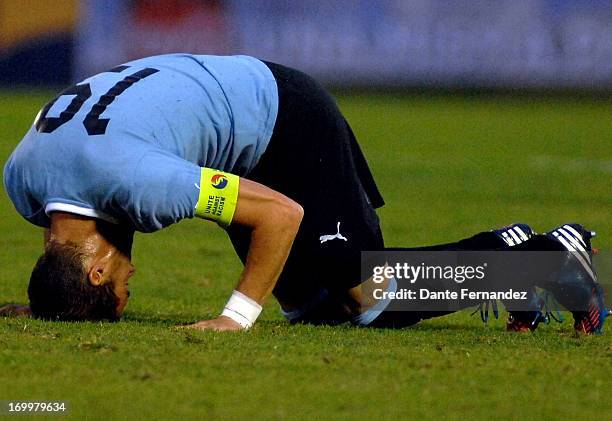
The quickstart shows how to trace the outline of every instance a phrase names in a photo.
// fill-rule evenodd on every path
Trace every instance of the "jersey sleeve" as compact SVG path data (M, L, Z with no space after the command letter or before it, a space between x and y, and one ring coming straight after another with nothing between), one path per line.
M154 232L186 218L193 218L200 191L199 186L201 171L200 167L186 160L160 150L148 153L139 161L134 172L128 197L127 212L137 230L144 232Z
M4 166L3 177L3 182L5 191L19 214L26 220L35 225L46 228L50 228L50 218L44 213L44 208L40 202L36 200L26 187L25 173L19 170L14 164L12 155Z

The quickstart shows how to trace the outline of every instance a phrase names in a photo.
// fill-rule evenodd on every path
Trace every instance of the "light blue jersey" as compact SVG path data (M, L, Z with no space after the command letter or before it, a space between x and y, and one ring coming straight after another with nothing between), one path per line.
M278 110L278 94L275 79L266 65L257 59L245 56L224 57L181 54L172 54L136 60L89 78L68 89L41 110L33 125L10 157L4 169L5 187L18 212L35 225L49 227L49 212L64 211L128 224L143 232L155 231L185 218L193 217L199 193L200 167L208 167L243 176L251 171L265 150L271 137Z

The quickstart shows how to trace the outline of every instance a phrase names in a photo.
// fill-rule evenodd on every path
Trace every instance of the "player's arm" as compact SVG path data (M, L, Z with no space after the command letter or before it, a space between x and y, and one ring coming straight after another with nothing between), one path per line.
M249 227L252 229L250 246L245 266L236 289L261 304L271 293L283 269L303 217L303 209L298 203L283 195L263 185L246 179L242 179L236 211L234 216L233 223Z
M18 304L7 304L0 307L0 316L9 317L31 317L32 313L30 307L26 305Z
M256 182L230 175L229 183L240 182L234 211L230 223L242 225L251 228L251 241L244 269L234 293L222 315L215 319L199 322L189 326L197 329L240 330L246 328L240 316L232 312L249 314L249 304L260 307L272 292L286 261L303 216L303 209L299 204L284 195ZM204 200L210 205L210 195L205 194ZM225 220L221 219L221 223L228 223L226 215ZM205 182L204 178L201 184L203 190Z

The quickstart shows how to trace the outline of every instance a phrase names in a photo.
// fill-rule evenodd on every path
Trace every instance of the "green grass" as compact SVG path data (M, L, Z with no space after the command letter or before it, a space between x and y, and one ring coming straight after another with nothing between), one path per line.
M608 332L596 337L575 337L569 324L543 326L533 334L506 334L503 319L486 325L465 312L422 323L416 327L394 331L286 325L279 314L277 304L271 299L255 327L247 333L231 334L179 331L172 326L218 314L240 272L240 265L222 231L208 223L187 220L159 233L136 236L133 259L139 270L132 282L132 298L124 320L118 323L52 323L33 320L0 319L0 400L67 400L72 416L93 419L125 418L292 419L508 418L545 418L605 419L612 417L612 405L608 395L612 387L612 335ZM612 118L612 103L556 98L417 96L343 96L338 101L359 138L388 203L379 213L388 245L411 246L453 240L521 219L542 231L563 222L577 220L598 230L597 246L608 250L612 242ZM0 301L25 301L29 272L42 247L42 232L18 217L4 193L0 199ZM49 95L0 91L0 159L3 163Z

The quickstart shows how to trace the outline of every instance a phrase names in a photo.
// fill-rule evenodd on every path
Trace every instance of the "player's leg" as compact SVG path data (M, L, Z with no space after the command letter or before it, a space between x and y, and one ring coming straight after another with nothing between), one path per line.
M565 224L544 234L528 233L528 240L517 243L514 237L512 247L498 249L502 251L511 250L518 253L506 254L497 270L508 279L512 280L525 288L535 285L553 294L556 300L573 313L575 330L586 333L601 333L606 317L611 313L605 304L603 291L592 264L593 251L590 240L594 234L577 224ZM532 311L511 312L507 329L520 331L533 330L540 321L547 320L548 315L542 313L547 303L539 299L531 302L537 307ZM368 325L376 327L401 327L416 323L420 320L444 314L429 312L418 313L396 312L386 310ZM462 246L468 246L467 250L479 249L479 244L493 245L491 234L497 234L504 231L497 230L490 233L484 233L458 243L440 246L420 248L420 250L463 250ZM426 286L431 289L435 288L435 284ZM484 243L480 243L477 239L485 239Z
M433 252L450 251L506 251L526 242L536 234L527 224L514 224L498 229L479 233L471 237L452 243L422 247L406 248L386 248L385 251ZM376 307L366 310L358 317L354 319L355 323L362 326L381 327L403 327L412 325L422 320L448 314L456 311L405 311L401 304L393 303L383 306L381 302L375 302ZM516 268L509 266L498 270L509 273L516 272L517 276L511 278L512 286L528 293L527 303L523 307L523 311L510 311L511 319L516 323L529 326L534 329L543 318L540 311L533 279L519 276ZM449 286L436 280L420 279L419 284L422 288L432 291L445 291ZM362 285L351 290L351 296L363 296L363 289L371 292L372 288ZM462 301L463 308L471 307L482 303L478 301L467 301ZM388 260L384 262L392 266L397 263L404 263ZM392 283L392 287L387 287L388 293L396 287L396 283ZM469 286L475 290L479 287L473 283ZM383 262L372 262L371 265L379 265ZM483 289L488 285L481 285ZM512 330L513 325L508 326ZM493 276L499 277L499 274Z
M305 209L305 217L284 270L274 292L291 321L334 324L349 320L353 316L355 306L347 298L347 292L360 283L360 250L380 250L384 247L373 203L380 205L382 201L352 132L331 98L315 81L300 72L280 66L269 64L277 80L279 89L279 114L270 145L257 166L249 177L287 195L300 203ZM523 239L520 230L483 233L456 243L430 247L429 250L479 250L496 249L498 245L515 246ZM230 228L230 235L238 253L244 260L250 234L239 228ZM388 312L384 317L395 319L399 324L410 324L434 313L403 315L405 320L398 320L401 315ZM524 228L522 234L528 234Z
M382 200L352 131L331 97L312 79L300 72L273 64L268 64L276 77L279 90L279 114L268 150L249 177L287 195L302 205L305 213L303 222L284 270L274 291L291 321L332 324L353 319L361 306L348 291L360 284L361 250L382 250L384 246L375 207L382 205ZM428 248L432 250L482 250L498 248L510 242L513 235L517 235L517 243L530 232L529 228L517 226L515 231L504 230L491 233L483 233L456 243ZM229 232L239 253L245 253L248 245L248 233L239 234L236 229Z
M292 198L302 205L305 212L302 224L287 262L274 292L290 321L332 324L351 320L359 310L360 303L353 300L348 291L360 284L360 259L362 250L382 250L384 246L375 207L382 205L382 200L352 131L329 94L307 75L286 67L268 63L277 81L279 93L279 112L270 144L254 170L247 177L266 185ZM503 236L484 233L457 243L434 247L433 249L485 249L498 247ZM239 255L245 260L251 233L240 227L232 227L228 232Z

